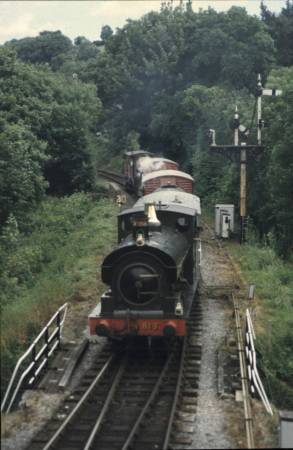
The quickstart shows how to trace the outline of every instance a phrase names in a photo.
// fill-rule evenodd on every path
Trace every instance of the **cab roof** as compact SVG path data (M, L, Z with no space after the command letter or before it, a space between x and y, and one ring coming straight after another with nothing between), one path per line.
M143 206L147 203L154 203L160 205L160 201L162 205L183 206L192 209L196 210L197 214L201 214L200 200L201 199L197 196L175 188L170 188L166 189L164 188L160 188L150 194L146 195L142 197L136 202L134 206Z
M144 205L147 203L154 203L157 210L161 210L180 213L194 216L197 215L201 215L200 198L192 194L182 191L175 187L166 189L164 188L160 188L150 194L146 195L142 197L135 203L131 209L124 210L124 211L118 214L118 216L128 215L128 214L137 212L144 211Z

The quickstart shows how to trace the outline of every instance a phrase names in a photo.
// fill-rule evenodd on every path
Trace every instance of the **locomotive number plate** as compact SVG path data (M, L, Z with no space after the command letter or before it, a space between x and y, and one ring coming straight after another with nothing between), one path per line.
M142 322L142 329L144 330L151 331L155 331L159 329L159 324L155 322L151 322L146 321Z

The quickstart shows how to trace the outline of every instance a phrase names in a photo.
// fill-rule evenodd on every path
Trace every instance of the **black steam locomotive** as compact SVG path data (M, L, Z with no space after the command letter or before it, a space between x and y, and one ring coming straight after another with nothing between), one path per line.
M201 212L199 198L175 186L168 185L162 187L138 200L131 209L125 210L118 215L118 247L107 256L102 265L102 281L110 287L102 297L101 304L96 307L89 317L90 334L115 338L132 335L143 336L184 336L186 332L186 319L188 318L199 277L199 244L197 239Z

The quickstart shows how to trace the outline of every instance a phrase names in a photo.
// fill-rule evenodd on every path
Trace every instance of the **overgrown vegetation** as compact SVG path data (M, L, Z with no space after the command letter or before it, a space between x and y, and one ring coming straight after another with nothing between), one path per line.
M116 240L116 220L117 206L109 199L95 199L90 194L78 193L61 199L47 198L30 217L30 232L20 234L14 217L9 220L3 231L0 244L1 296L1 326L2 338L1 343L2 381L4 385L15 363L16 359L45 324L58 307L67 301L72 302L92 299L93 304L98 301L100 293L100 284L97 288L97 278L98 264L111 248Z
M284 263L270 246L261 246L255 242L241 246L230 246L233 255L237 257L248 283L255 284L258 298L257 315L255 320L257 325L257 346L261 356L260 363L265 376L265 380L269 394L275 405L281 408L293 409L293 358L292 354L293 342L293 262Z
M34 66L20 62L14 51L3 46L0 50L0 99L1 103L0 122L0 143L1 147L0 166L0 225L1 227L12 213L20 223L27 221L27 214L44 196L46 189L49 193L61 195L68 194L78 190L92 190L95 180L95 162L97 157L95 127L101 112L101 103L96 94L95 85L81 83L77 80L71 79L59 73L55 74L45 66Z

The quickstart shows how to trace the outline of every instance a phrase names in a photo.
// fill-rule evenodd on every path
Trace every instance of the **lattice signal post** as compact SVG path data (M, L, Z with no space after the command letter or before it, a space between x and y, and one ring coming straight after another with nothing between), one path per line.
M236 105L232 126L234 133L234 141L232 145L217 145L215 141L215 130L210 130L211 143L210 148L211 151L230 156L235 155L240 156L239 161L240 159L240 243L244 243L246 240L247 218L246 197L246 179L247 155L248 151L251 155L255 155L264 150L264 147L261 142L261 135L264 124L262 117L262 95L276 96L281 95L282 91L275 89L263 89L260 75L259 73L256 92L257 116L257 143L252 145L245 142L248 137L250 130L240 123L240 120L238 110ZM241 135L244 141L244 142L240 142L239 137Z

